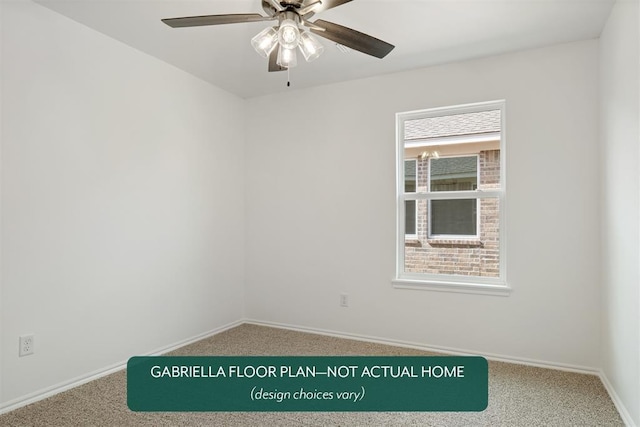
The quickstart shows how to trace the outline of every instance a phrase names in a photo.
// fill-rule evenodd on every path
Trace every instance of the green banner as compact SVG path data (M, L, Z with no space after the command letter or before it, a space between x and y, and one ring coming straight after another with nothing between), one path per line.
M232 357L226 356L162 357L133 357L127 363L127 404L132 411L483 411L488 405L488 367L486 359L479 357L438 356L434 357L403 356L399 357L343 356Z

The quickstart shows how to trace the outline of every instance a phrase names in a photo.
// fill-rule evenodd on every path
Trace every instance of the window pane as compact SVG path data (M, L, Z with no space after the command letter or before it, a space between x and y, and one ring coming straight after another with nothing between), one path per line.
M404 273L443 274L447 275L489 277L497 278L500 274L499 210L499 198L483 198L478 203L480 222L480 227L477 239L457 239L453 237L441 239L437 237L423 241L421 245L417 245L407 242L404 248ZM452 200L431 200L431 204L439 202L448 202ZM419 219L422 210L418 209Z
M430 191L471 191L477 189L477 168L478 156L466 156L464 157L449 157L445 158L431 159L429 175L430 177Z
M406 200L405 203L405 234L410 235L416 235L416 200Z
M405 160L405 179L404 192L416 192L416 178L417 160Z
M448 235L471 236L477 235L477 199L461 199L459 200L432 200L430 204L431 208L431 213L430 217L431 223L431 235Z

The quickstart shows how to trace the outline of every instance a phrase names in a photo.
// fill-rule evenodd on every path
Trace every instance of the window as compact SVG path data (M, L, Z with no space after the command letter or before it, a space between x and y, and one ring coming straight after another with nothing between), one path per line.
M473 104L397 114L397 177L397 271L393 286L505 295L509 293L506 278L504 238L505 174L504 100L485 103Z

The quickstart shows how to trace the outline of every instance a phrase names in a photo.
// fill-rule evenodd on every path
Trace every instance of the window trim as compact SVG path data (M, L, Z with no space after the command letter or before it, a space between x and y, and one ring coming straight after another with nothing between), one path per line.
M408 240L410 241L418 239L418 224L417 220L418 216L418 204L416 199L415 208L414 207L415 212L415 233L410 234L405 233L405 241ZM418 180L418 158L405 158L403 162L413 161L415 165L415 169L416 173L415 180L416 192L417 194ZM403 193L404 191L404 186L406 182L406 177L403 177ZM404 214L406 219L406 211Z
M492 101L396 113L396 238L396 273L392 283L393 287L399 289L412 289L504 296L510 295L511 289L507 282L506 219L506 169L505 165L506 153L506 125L505 100ZM499 206L499 237L500 243L499 254L500 258L499 277L495 278L486 277L420 273L405 273L405 252L404 203L407 198L404 192L404 138L405 121L417 119L501 109L500 156L500 189L467 191L445 192L421 193L411 194L410 199L420 200L425 199L451 199L474 198L480 200L484 198L498 198Z

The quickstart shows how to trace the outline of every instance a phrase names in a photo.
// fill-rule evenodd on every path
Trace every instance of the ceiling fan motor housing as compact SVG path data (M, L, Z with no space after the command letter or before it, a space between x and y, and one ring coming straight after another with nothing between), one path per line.
M304 2L303 0L296 1L292 0L285 0L281 1L275 0L262 0L262 7L265 12L270 16L275 16L278 12L287 11L292 11L301 7Z

